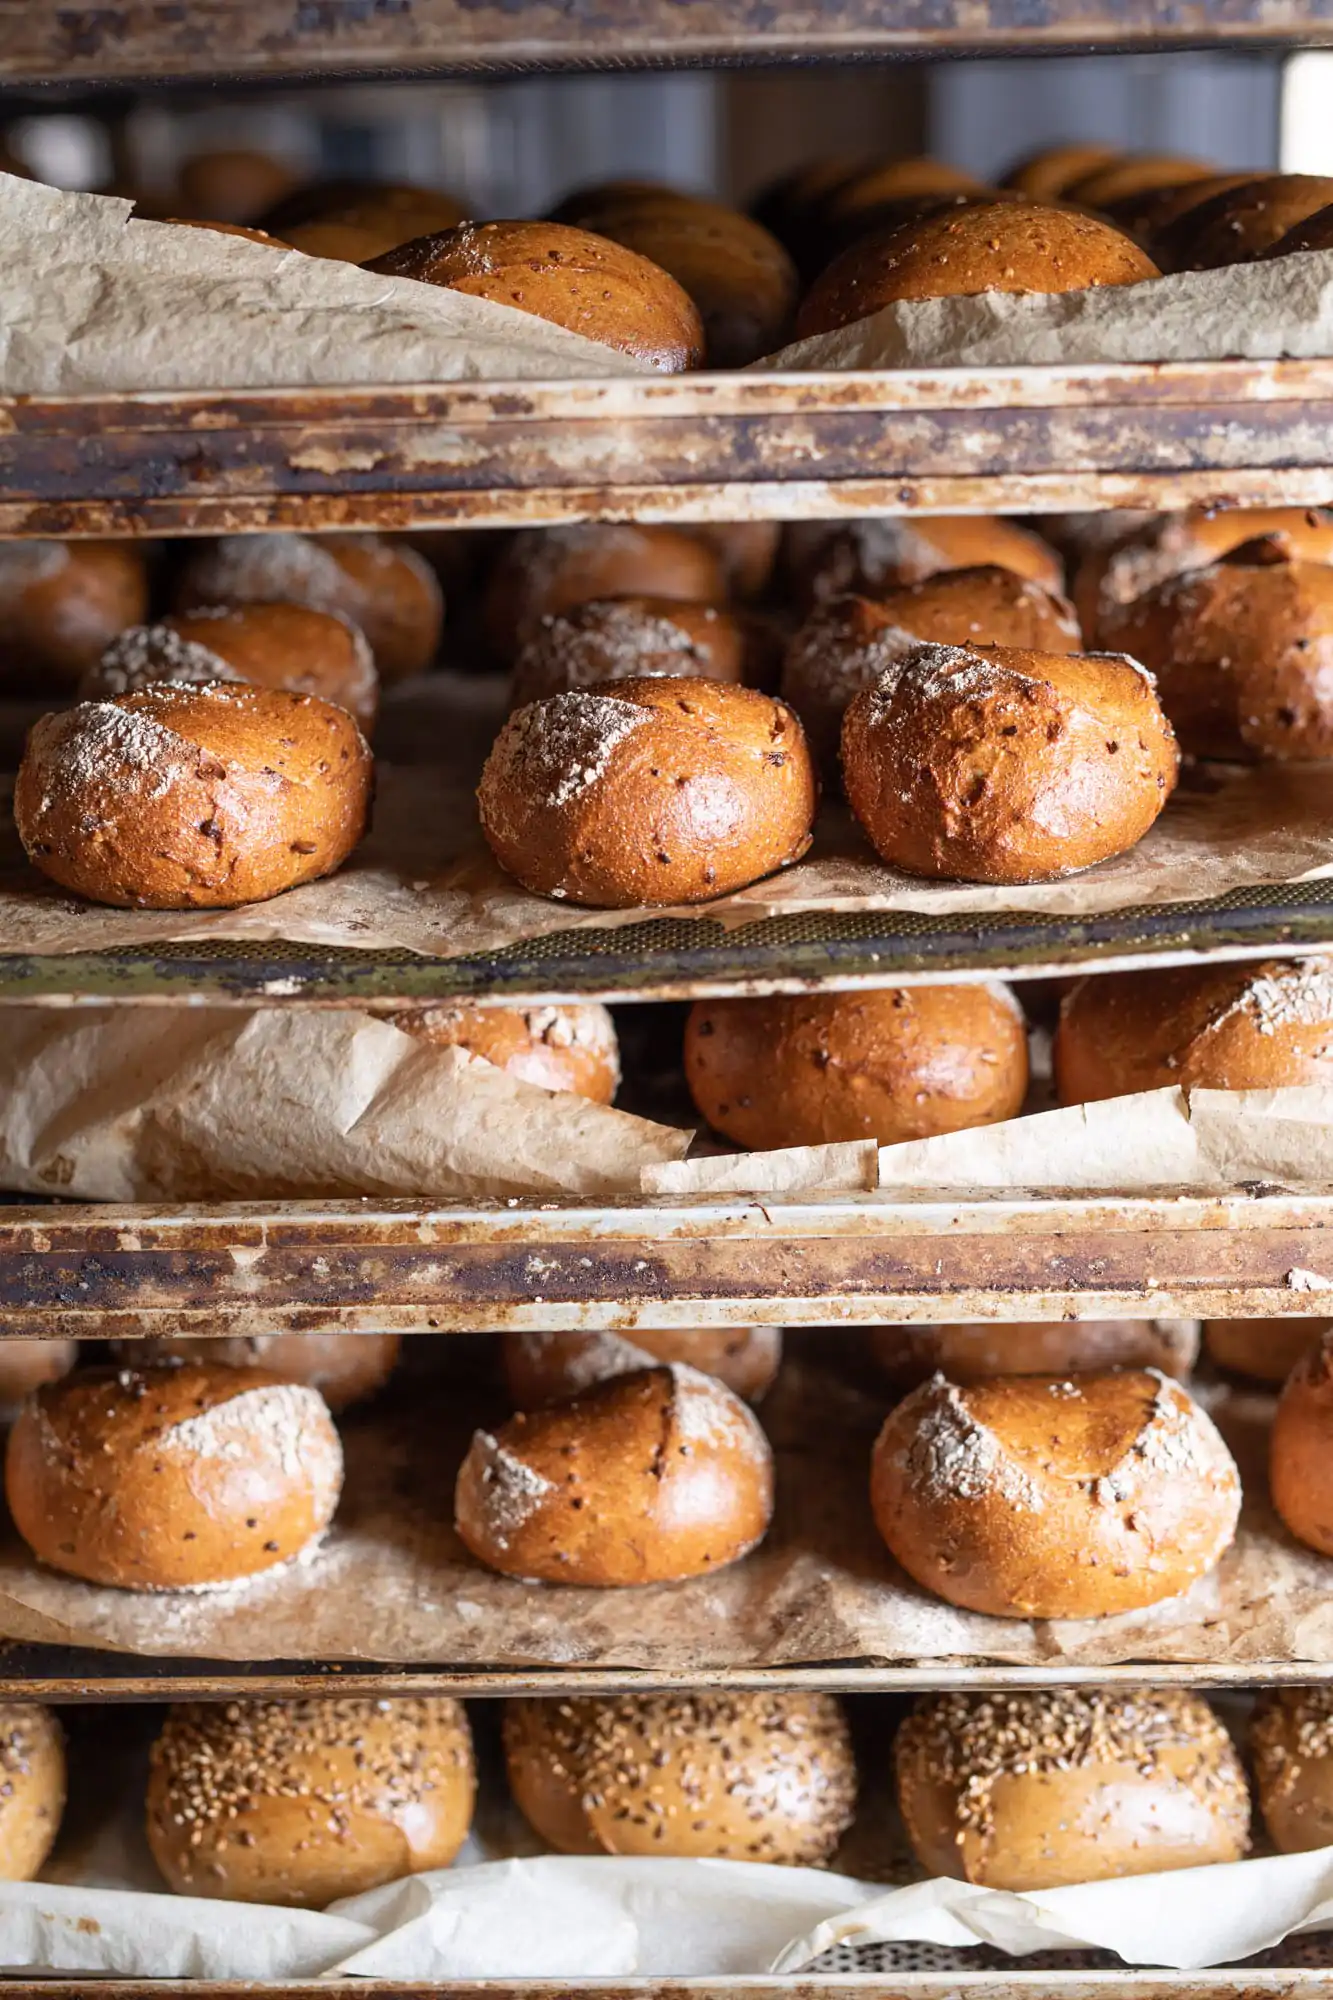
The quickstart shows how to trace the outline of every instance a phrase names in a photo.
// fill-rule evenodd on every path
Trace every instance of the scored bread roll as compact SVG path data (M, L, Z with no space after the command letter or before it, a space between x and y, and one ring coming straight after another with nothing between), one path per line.
M1122 608L1169 579L1189 571L1205 569L1245 543L1273 538L1291 560L1333 562L1333 510L1314 508L1195 508L1177 514L1149 516L1114 541L1091 549L1080 564L1072 593L1085 634L1097 643L1103 639L1105 622Z
M139 1359L150 1362L186 1362L242 1369L262 1369L267 1375L316 1389L334 1414L375 1394L390 1377L399 1356L402 1337L395 1333L289 1333L251 1336L148 1336L113 1344L118 1357L133 1367Z
M1181 1690L1068 1688L933 1694L921 1698L898 1732L893 1752L899 1805L911 1845L925 1871L998 1890L1029 1891L1242 1859L1248 1848L1250 1801L1244 1771L1226 1730L1200 1695Z
M814 769L800 725L790 708L754 690L698 678L634 678L550 697L511 713L490 751L477 792L482 832L501 866L534 892L601 909L699 902L737 890L800 858L810 843L817 793Z
M612 1103L620 1081L619 1044L610 1011L597 1003L522 1008L480 1007L458 1003L424 1007L395 1014L392 1022L404 1031L439 1047L458 1047L514 1076L548 1090L567 1091L604 1105Z
M0 1881L32 1881L47 1860L59 1831L66 1800L66 1765L64 1735L52 1710L36 1703L0 1702Z
M1333 959L1316 958L1292 961L1272 960L1089 977L1078 981L1064 996L1054 1043L1054 1076L1061 1104L1082 1103L1167 1087L1239 1090L1333 1082Z
M310 1699L173 1705L152 1749L146 1801L146 1829L150 1851L169 1886L176 1894L313 1909L412 1874L450 1866L470 1828L476 1785L472 1740L462 1705L446 1697L379 1699L318 1696Z
M788 532L787 557L798 594L807 607L848 591L879 599L900 588L949 571L991 566L1031 579L1050 592L1059 592L1064 571L1058 554L1042 537L1008 519L988 515L868 518L839 525L799 523Z
M368 824L372 778L371 752L347 711L310 695L218 681L192 687L164 681L106 701L89 702L43 717L30 733L13 794L15 823L31 862L54 882L90 900L115 906L169 909L230 908L262 900L335 871L351 853Z
M363 632L342 614L291 603L251 604L229 607L207 607L169 617L158 624L132 627L116 639L80 683L79 694L85 700L114 696L164 680L194 684L212 681L233 681L312 694L349 710L364 733L373 728L380 692L373 657Z
M718 552L689 531L633 523L591 524L519 531L504 545L489 575L482 609L488 643L499 660L511 663L521 648L536 638L545 620L596 600L637 597L706 605L720 602L726 593L723 567Z
M32 1391L46 1383L58 1380L69 1373L78 1358L78 1343L75 1339L9 1337L0 1339L0 1422L11 1419L25 1399Z
M1180 755L1150 675L1132 659L1111 654L1060 655L1014 648L946 646L923 642L852 700L844 716L841 751L844 787L849 802L880 859L913 875L997 883L1055 880L1132 848L1156 821L1176 784Z
M1121 149L1103 143L1064 142L1023 156L1004 173L999 184L1041 202L1059 200L1073 184L1123 157Z
M1262 1382L1283 1384L1299 1360L1333 1324L1330 1320L1315 1318L1281 1317L1206 1321L1202 1329L1208 1358L1219 1367Z
M1282 1853L1308 1852L1333 1844L1333 1688L1314 1686L1273 1688L1260 1691L1251 1719L1248 1739L1258 1807L1272 1845Z
M1176 1595L1214 1567L1234 1538L1241 1489L1235 1464L1212 1422L1179 1384L1150 1369L1062 1376L1009 1376L961 1387L936 1374L890 1413L873 1447L870 1499L877 1527L892 1555L918 1584L954 1605L996 1616L1047 1619L1102 1617L1146 1607Z
M8 1440L4 1482L14 1525L40 1562L86 1581L139 1590L197 1590L255 1576L299 1557L318 1542L333 1516L342 1483L342 1454L338 1435L318 1391L261 1370L240 1370L213 1362L84 1370L38 1389L21 1411Z
M768 1327L734 1327L719 1329L635 1329L631 1334L574 1330L507 1331L503 1334L502 1357L509 1390L518 1409L530 1410L577 1395L597 1383L661 1363L683 1363L717 1379L749 1401L759 1401L776 1376L782 1353L782 1331Z
M512 1418L495 1433L477 1432L458 1474L455 1499L456 1531L477 1560L507 1575L538 1581L607 1588L656 1583L711 1573L741 1558L761 1541L772 1517L773 1467L769 1442L745 1403L721 1382L679 1363L611 1377L567 1402Z
M840 1703L829 1694L703 1691L687 1693L514 1700L504 1704L503 1732L510 1791L529 1824L557 1853L722 1858L791 1866L817 1866L828 1861L852 1818L856 1795L856 1771L850 1734Z
M1279 174L1256 177L1219 191L1191 211L1188 225L1176 233L1179 268L1203 270L1249 262L1277 245L1290 231L1333 202L1333 178L1315 175Z
M118 634L143 620L148 610L148 583L143 554L132 542L0 541L0 683L13 690L42 694L72 689Z
M695 1002L686 1024L684 1072L696 1109L712 1128L746 1148L760 1150L870 1138L886 1144L1007 1120L1020 1112L1028 1082L1027 1038L1022 1013L1009 989L998 983L930 985L821 995Z
M575 606L566 613L545 617L517 658L511 691L511 706L517 708L556 693L630 677L685 675L734 682L744 679L746 637L739 622L722 607L639 596L597 600Z
M881 1373L895 1386L911 1388L939 1372L955 1383L969 1384L1009 1375L1061 1375L1121 1368L1155 1368L1180 1380L1189 1376L1198 1353L1199 1337L1195 1322L1163 1320L1111 1320L1075 1322L1019 1321L873 1327L869 1334L869 1350Z
M1333 1331L1327 1329L1306 1348L1289 1375L1281 1394L1270 1433L1269 1484L1272 1503L1285 1526L1296 1539L1325 1555L1333 1555Z

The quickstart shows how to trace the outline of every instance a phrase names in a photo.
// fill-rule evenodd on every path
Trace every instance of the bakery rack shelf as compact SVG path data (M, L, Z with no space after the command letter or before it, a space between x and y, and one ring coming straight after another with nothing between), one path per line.
M1215 503L1303 505L1333 499L1333 363L1330 359L797 374L764 373L367 389L224 391L0 399L0 535L129 535L548 523L583 519L724 520L980 510L1018 512Z
M1179 1972L1097 1971L1071 1975L1069 1971L906 1972L690 1978L628 1977L612 1981L580 1977L576 1983L502 1979L438 1983L335 1978L263 1984L172 1979L170 1992L189 2000L339 2000L442 2000L569 2000L571 1989L588 2000L815 2000L955 2000L974 1993L981 2000L1307 2000L1333 1993L1332 1972L1267 1967L1260 1969ZM36 1980L5 1979L6 2000L162 2000L162 1985L149 1980L65 1977Z

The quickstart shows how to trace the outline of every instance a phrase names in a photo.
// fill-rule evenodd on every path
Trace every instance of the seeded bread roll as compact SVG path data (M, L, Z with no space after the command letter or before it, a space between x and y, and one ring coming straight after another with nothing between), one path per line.
M342 614L288 603L203 608L170 617L159 624L133 627L116 639L82 681L79 692L84 701L112 697L164 680L192 684L233 681L315 695L347 709L364 732L371 731L378 707L379 684L370 647L361 630Z
M519 654L512 683L511 706L517 708L553 694L631 677L687 675L737 683L745 677L745 635L739 622L721 607L645 597L627 597L586 602L563 614L544 618L537 632Z
M546 618L568 613L578 605L610 598L653 598L700 605L717 604L726 595L723 567L717 552L692 533L671 528L619 523L523 530L513 536L500 552L487 581L483 612L488 643L497 657L508 664L538 635Z
M395 1333L288 1333L240 1337L151 1336L115 1343L115 1351L125 1363L183 1361L208 1367L214 1364L236 1369L262 1369L266 1375L315 1389L335 1414L375 1394L390 1377L399 1356L402 1337Z
M438 649L444 611L442 592L431 566L399 537L391 541L373 534L343 534L316 538L295 534L228 536L190 552L178 580L176 599L180 612L191 613L199 606L286 602L341 614L364 632L382 682L392 683L425 671Z
M614 1022L607 1008L595 1003L525 1008L479 1007L463 1004L431 1006L394 1015L394 1025L438 1047L459 1047L523 1080L548 1090L567 1091L601 1104L611 1104L620 1082L619 1048Z
M505 220L463 226L411 240L369 261L365 268L380 274L405 277L501 303L628 354L662 372L679 372L703 365L704 329L697 306L680 283L656 263L605 237L557 223Z
M1266 1383L1282 1385L1300 1359L1333 1325L1333 1321L1306 1316L1206 1321L1203 1328L1206 1350L1211 1361L1220 1368Z
M929 1875L951 1877L996 1890L1028 1891L1242 1859L1248 1848L1250 1804L1244 1772L1226 1731L1200 1696L1181 1690L1058 1689L931 1694L920 1699L895 1741L895 1768L901 1814L916 1856Z
M1032 580L1051 593L1060 591L1064 567L1054 549L1037 534L1001 517L976 515L854 520L843 525L798 524L788 531L787 558L799 596L808 607L849 591L880 599L902 587L948 571L992 566Z
M1123 157L1120 149L1105 144L1069 142L1043 148L1020 159L1002 177L1000 184L1039 202L1059 200L1071 186Z
M448 1697L360 1699L322 1696L297 1700L185 1704L172 1707L152 1751L145 1828L154 1859L171 1889L182 1895L315 1909L409 1875L449 1866L467 1837L477 1788L471 1736L462 1706Z
M1210 164L1184 157L1164 154L1124 153L1069 183L1063 192L1069 200L1090 209L1105 211L1111 206L1160 188L1180 186L1209 178L1215 170Z
M887 1419L872 1453L871 1502L877 1527L890 1551L915 1582L954 1605L996 1616L1047 1619L1100 1617L1137 1610L1174 1596L1216 1565L1234 1537L1241 1495L1237 1468L1212 1422L1179 1385L1151 1369L1056 1377L1007 1377L960 1387L937 1374L902 1401Z
M298 1557L317 1543L333 1516L343 1479L339 1438L319 1392L260 1370L241 1370L213 1363L79 1371L35 1391L9 1435L5 1472L6 1492L15 1526L41 1563L87 1581L138 1590L198 1590L257 1575Z
M1176 784L1180 754L1149 674L1129 657L1107 654L1062 655L1011 648L921 644L853 699L844 716L841 753L847 799L882 861L917 876L997 883L1055 880L1132 848L1154 824Z
M1250 262L1279 243L1290 231L1333 201L1333 178L1313 175L1280 174L1255 177L1215 194L1192 211L1188 227L1181 232L1181 268L1203 270Z
M14 789L14 820L31 862L58 885L90 900L116 906L170 909L230 908L262 900L335 871L354 849L368 822L373 762L361 732L346 710L307 694L214 682L198 686L158 683L108 701L89 702L43 717L31 731Z
M679 1363L612 1377L568 1402L512 1418L494 1434L477 1432L458 1475L455 1502L457 1532L475 1558L501 1573L536 1581L605 1587L658 1583L711 1573L741 1558L761 1541L772 1518L773 1460L766 1437L744 1402L717 1380Z
M66 1800L66 1766L63 1731L51 1710L36 1703L0 1703L0 1881L29 1881L36 1876L46 1860L58 1834Z
M482 830L499 864L534 892L598 908L694 903L732 892L800 858L809 846L818 790L801 725L788 707L754 690L696 678L637 678L549 697L512 713L495 741L477 791Z
M782 1331L768 1327L738 1327L721 1329L635 1329L632 1334L573 1330L510 1331L503 1334L502 1361L515 1407L525 1411L570 1398L600 1382L661 1363L683 1363L717 1379L749 1401L758 1402L776 1377L782 1354Z
M0 541L0 681L8 690L41 694L72 689L117 635L145 618L148 605L148 583L143 555L134 543L33 541Z
M766 1149L870 1138L884 1144L1003 1121L1020 1111L1028 1083L1027 1039L1022 1013L1008 988L996 984L930 985L808 996L696 1002L687 1020L683 1058L687 1083L697 1109L711 1127L747 1149Z
M1333 1688L1315 1686L1264 1689L1258 1696L1250 1725L1249 1744L1258 1806L1270 1840L1281 1853L1307 1852L1333 1844Z
M1269 1482L1272 1504L1293 1537L1324 1555L1333 1554L1333 1332L1326 1331L1307 1347L1290 1372L1279 1400L1270 1435Z
M1175 514L1150 516L1112 543L1091 549L1080 564L1072 593L1085 635L1100 643L1105 637L1107 622L1123 607L1184 571L1204 570L1244 544L1260 540L1273 541L1290 560L1333 563L1333 510L1292 508L1248 509L1198 508Z
M876 685L885 670L901 662L920 640L955 645L996 645L1055 653L1080 651L1083 642L1071 603L1036 582L994 565L946 571L890 591L876 599L848 594L820 603L791 640L785 657L780 691L802 720L824 777L840 779L839 751L843 716L853 696Z
M1188 1377L1198 1355L1199 1335L1194 1321L1111 1320L1078 1322L1017 1321L873 1327L868 1344L876 1365L892 1385L906 1389L927 1380L938 1371L954 1383L971 1384L1002 1376L1045 1375L1095 1372L1118 1368L1157 1369L1180 1380Z
M563 1854L722 1858L794 1866L816 1866L828 1862L853 1816L857 1776L850 1735L840 1704L828 1694L705 1692L511 1701L504 1705L504 1744L511 1794L531 1826L552 1847Z
M11 1337L0 1339L0 1421L12 1420L26 1397L41 1385L58 1380L72 1369L78 1357L78 1342L72 1339Z
M1333 959L1318 958L1292 961L1273 960L1101 976L1079 980L1064 997L1054 1043L1054 1075L1060 1103L1076 1104L1167 1087L1239 1090L1333 1082Z

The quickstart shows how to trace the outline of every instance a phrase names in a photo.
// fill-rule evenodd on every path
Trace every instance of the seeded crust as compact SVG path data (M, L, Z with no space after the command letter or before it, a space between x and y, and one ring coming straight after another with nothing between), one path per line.
M1276 539L1277 545L1292 560L1323 562L1333 561L1333 510L1313 508L1242 509L1201 507L1143 520L1109 545L1091 547L1079 564L1072 594L1084 633L1093 644L1110 644L1111 621L1119 610L1177 575L1208 568L1247 542Z
M1204 1700L1186 1691L1063 1689L980 1694L950 1693L922 1697L898 1733L894 1758L900 1806L913 1849L928 1872L993 1888L1021 1891L1240 1859L1247 1851L1250 1804L1244 1773L1230 1740Z
M58 1834L66 1799L66 1763L63 1733L53 1711L34 1703L0 1703L0 1879L7 1881L33 1880L45 1862Z
M1180 1380L1188 1378L1198 1354L1199 1334L1193 1321L1112 1320L1072 1322L1013 1321L872 1327L869 1331L869 1350L884 1377L898 1388L913 1387L938 1372L959 1385L984 1382L997 1376L1096 1372L1114 1368L1157 1369ZM1268 1327L1281 1322L1255 1322Z
M596 1003L523 1008L479 1007L463 1004L431 1006L395 1014L392 1022L403 1031L439 1047L459 1047L521 1079L549 1090L567 1091L604 1105L613 1102L620 1080L619 1045L610 1010Z
M722 1329L636 1329L626 1336L608 1331L555 1330L507 1331L502 1335L502 1356L507 1381L516 1409L527 1411L577 1395L599 1382L661 1363L681 1362L714 1377L751 1402L758 1402L776 1377L782 1354L782 1330L769 1327L737 1327Z
M587 524L518 531L503 547L490 570L483 598L483 622L488 645L498 660L508 665L540 634L545 620L567 614L583 603L620 598L664 599L674 603L716 605L726 601L725 572L719 551L688 530L633 523Z
M470 1825L476 1786L471 1734L461 1705L450 1698L318 1699L173 1706L152 1752L146 1819L149 1846L170 1888L179 1894L316 1909L403 1876L449 1866L462 1845Z
M1236 1466L1212 1422L1180 1386L1152 1369L1061 1377L1006 1377L959 1387L938 1374L907 1397L888 1417L873 1450L870 1499L877 1526L891 1553L915 1581L952 1604L1004 1618L1089 1618L1140 1609L1176 1595L1215 1566L1234 1537L1241 1491Z
M856 1775L850 1735L840 1704L829 1694L700 1692L691 1694L516 1700L505 1705L504 1740L511 1792L530 1824L556 1850L566 1854L721 1858L795 1866L827 1863L853 1816Z
M544 617L536 634L524 647L515 666L511 695L513 709L569 689L585 688L628 677L661 676L701 677L736 683L744 678L746 637L739 622L722 607L646 597L625 597L583 603L562 614Z
M1333 1690L1326 1687L1294 1687L1265 1690L1257 1699L1251 1722L1249 1741L1258 1806L1272 1842L1282 1852L1307 1851L1333 1844Z
M1269 1479L1271 1500L1287 1529L1300 1541L1323 1554L1333 1554L1333 1492L1330 1488L1329 1436L1333 1434L1333 1332L1326 1331L1308 1347L1293 1368L1280 1397L1270 1434Z

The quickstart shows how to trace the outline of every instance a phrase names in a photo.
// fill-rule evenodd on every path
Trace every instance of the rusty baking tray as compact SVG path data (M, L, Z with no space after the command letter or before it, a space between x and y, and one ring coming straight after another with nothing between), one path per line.
M571 1991L590 2000L955 2000L974 1993L981 2000L1327 2000L1333 1993L1333 1971L1322 1956L1311 1966L1310 1940L1298 1939L1242 1969L1178 1972L1133 1970L1097 1954L1094 1961L1116 1969L1067 1971L1071 1954L1042 1954L1043 1970L1017 1970L1025 1961L1008 1959L1002 1972L994 1969L994 1955L977 1953L983 1970L896 1970L813 1972L778 1977L721 1975L683 1979L629 1977L613 1981L584 1978L575 1981L503 1980L428 1982L361 1978L262 1983L173 1979L169 1986L149 1980L84 1977L6 1978L6 2000L163 2000L166 1993L184 2000L343 2000L501 2000L570 2000Z

